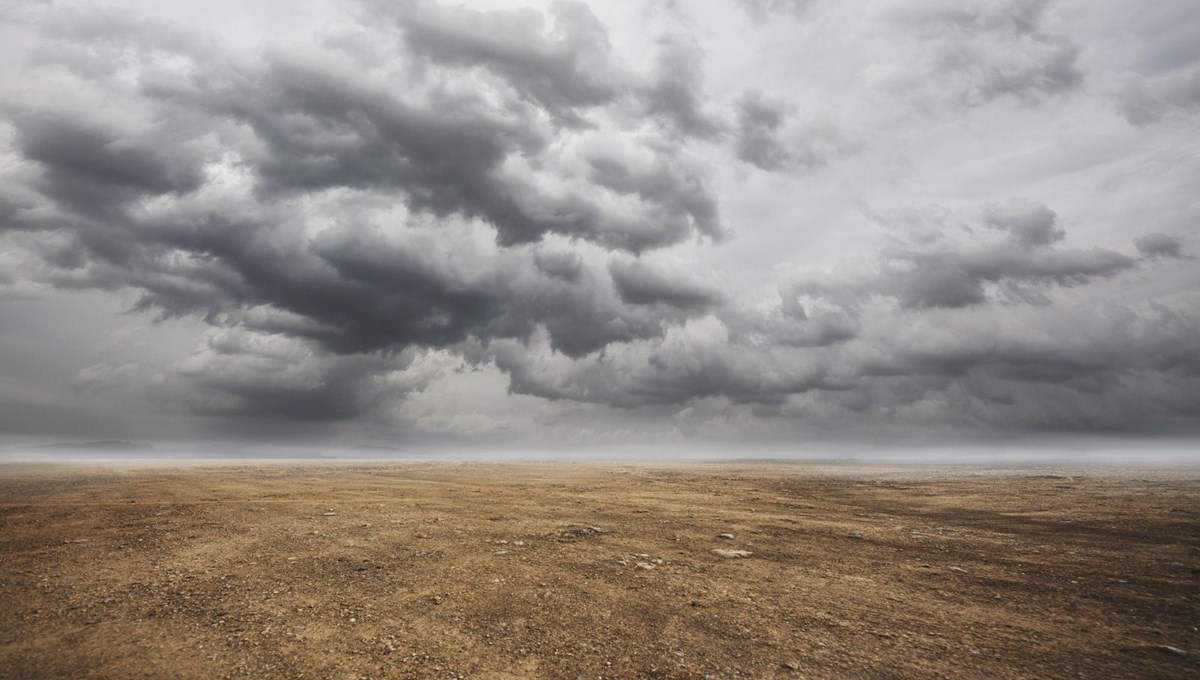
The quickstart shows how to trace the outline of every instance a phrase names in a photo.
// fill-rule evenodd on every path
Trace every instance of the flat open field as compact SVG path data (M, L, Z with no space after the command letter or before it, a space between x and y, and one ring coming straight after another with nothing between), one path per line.
M652 466L475 463L281 464L161 467L0 466L0 676L8 678L728 678L1200 678L1200 479L1195 471L1147 473L996 472L826 465Z

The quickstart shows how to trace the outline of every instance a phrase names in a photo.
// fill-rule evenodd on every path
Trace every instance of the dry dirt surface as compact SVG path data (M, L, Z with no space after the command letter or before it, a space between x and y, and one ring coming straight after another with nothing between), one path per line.
M0 677L27 678L1200 678L1200 479L1195 472L1007 471L770 464L665 466L477 463L275 464L156 467L0 466Z

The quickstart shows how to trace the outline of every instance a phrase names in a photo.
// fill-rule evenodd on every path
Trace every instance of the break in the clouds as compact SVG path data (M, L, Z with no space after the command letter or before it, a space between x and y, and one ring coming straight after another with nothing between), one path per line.
M210 11L130 0L111 4L16 3L3 8L0 125L0 347L3 358L0 426L12 439L101 438L180 440L304 438L353 444L435 439L572 443L804 440L919 428L933 437L1048 430L1196 434L1200 427L1200 276L1196 268L1200 14L1184 0L1144 8L1069 0L659 3L619 6L571 2L402 2L216 3Z

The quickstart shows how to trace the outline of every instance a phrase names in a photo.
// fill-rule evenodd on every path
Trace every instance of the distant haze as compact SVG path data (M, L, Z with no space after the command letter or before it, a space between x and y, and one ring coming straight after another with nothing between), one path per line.
M623 3L400 0L0 2L0 457L329 455L337 457L510 456L762 457L834 455L969 460L985 455L1186 460L1200 435L1200 11L1194 0L1140 4L1102 0L649 0Z

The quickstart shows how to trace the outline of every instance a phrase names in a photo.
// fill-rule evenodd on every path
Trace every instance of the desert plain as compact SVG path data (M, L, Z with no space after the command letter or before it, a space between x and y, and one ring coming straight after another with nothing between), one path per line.
M739 464L274 462L249 464L0 465L0 677L7 678L1025 678L1198 678L1200 672L1200 475L1196 470L1015 469L827 464Z

